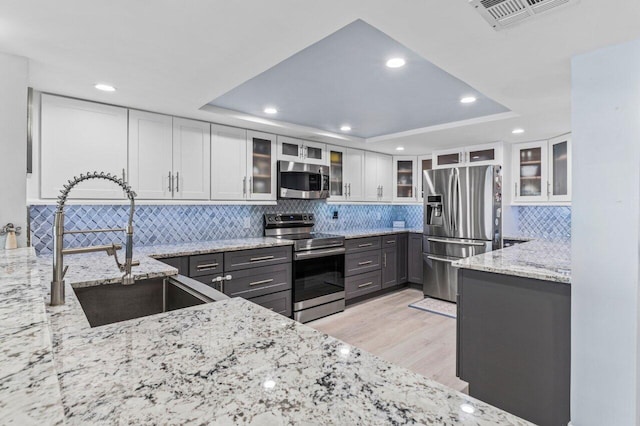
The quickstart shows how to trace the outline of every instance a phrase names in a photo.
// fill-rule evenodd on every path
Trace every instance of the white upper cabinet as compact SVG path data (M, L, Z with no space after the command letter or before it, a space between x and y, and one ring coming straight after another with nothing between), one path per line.
M346 151L344 174L344 179L347 186L345 199L349 201L365 201L365 152L361 150L348 148Z
M210 196L210 185L211 181L210 170L211 145L210 136L210 124L199 121L177 118L173 118L173 148L174 198L186 200L208 200Z
M173 150L172 117L164 115L134 110L129 110L129 182L139 199L172 199L173 173Z
M241 200L246 199L248 194L247 157L247 131L243 129L213 124L211 128L211 200Z
M564 135L553 139L526 143L513 144L513 191L514 195L513 202L517 204L538 203L553 204L557 203L564 204L571 202L571 135Z
M158 200L167 199L196 200L208 200L210 195L210 143L209 124L199 121L182 119L164 115L134 110L129 110L129 156L130 184L140 199Z
M460 166L490 165L495 164L499 165L502 164L502 143L494 143L490 144L478 145L435 151L433 154L433 169L449 168Z
M328 165L327 145L320 143L307 141L299 139L283 136L278 136L277 141L278 153L277 158L278 160L300 162L309 164Z
M433 169L433 155L425 155L423 156L418 156L418 181L417 181L419 188L418 196L418 200L421 201L424 199L424 172L428 171Z
M247 131L247 151L248 199L255 200L276 200L277 196L277 175L276 152L276 135L252 131Z
M333 146L327 145L327 151L329 159L330 175L330 194L329 201L343 201L346 199L348 192L348 185L345 179L345 165L347 148L343 147Z
M123 108L49 95L41 94L41 110L40 145L41 154L40 195L43 199L57 198L59 192L67 181L80 174L94 171L110 173L120 177L126 172L127 162L127 110ZM81 183L70 192L70 197L78 199L123 199L123 191L111 182L100 180L90 180Z
M365 152L365 174L364 178L365 184L365 201L391 201L393 196L393 179L392 175L393 171L392 157L388 155L371 152Z
M393 156L393 200L397 202L409 202L418 200L418 192L420 187L418 182L419 178L418 169L418 159L414 156Z
M571 165L571 139L570 135L564 135L550 140L548 148L549 154L549 166L550 166L548 187L549 201L554 202L562 202L566 203L571 201L571 191L572 185L571 178L572 174Z

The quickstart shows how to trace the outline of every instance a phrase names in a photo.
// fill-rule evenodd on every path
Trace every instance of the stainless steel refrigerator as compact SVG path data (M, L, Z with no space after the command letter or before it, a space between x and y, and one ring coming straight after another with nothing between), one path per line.
M457 269L451 264L459 259L484 253L501 247L501 211L502 203L500 166L473 166L425 171L423 176L424 200L423 273L423 294L427 296L455 302L457 291Z

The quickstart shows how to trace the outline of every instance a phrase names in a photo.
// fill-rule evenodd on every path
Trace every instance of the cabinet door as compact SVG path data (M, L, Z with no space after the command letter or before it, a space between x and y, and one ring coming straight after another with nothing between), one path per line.
M464 162L463 157L463 149L459 148L455 149L438 151L434 152L433 157L434 161L433 168L435 169L456 167Z
M392 156L382 154L378 154L377 163L378 161L377 172L377 178L380 185L380 201L386 201L391 202L393 198L393 194L394 190L393 185L393 160Z
M164 115L134 110L129 110L129 182L140 199L172 199L173 185L173 163L172 158L173 154L172 117Z
M408 282L408 233L398 234L397 237L397 284L402 284Z
M219 125L211 125L211 200L241 200L246 198L248 190L247 161L247 131L243 129Z
M466 148L464 161L470 166L483 165L502 164L502 143L496 143L494 144L488 144L469 147Z
M211 180L210 171L211 157L210 124L199 121L173 118L173 153L174 175L174 198L188 200L208 200L210 196L210 184Z
M514 184L514 189L515 201L547 201L547 141L534 142L521 144L517 144L513 146Z
M346 148L334 146L327 146L327 150L329 158L330 176L330 201L338 201L345 200L348 191L348 187L344 176L346 156Z
M417 179L417 157L399 157L393 156L393 197L394 201L416 201L417 199L418 184Z
M250 199L257 200L276 200L276 175L277 171L276 162L276 139L275 135L251 131L247 131L247 135L248 145L247 150L248 178L248 195Z
M547 192L549 197L549 201L558 202L571 202L571 140L570 135L564 135L549 141L549 176Z
M285 161L302 162L304 153L303 147L304 141L294 138L283 136L277 136L277 161Z
M41 157L41 198L57 198L67 181L85 172L102 171L121 177L127 166L127 109L43 94L41 98L41 121L40 125ZM81 183L70 192L70 198L95 199L120 199L124 197L122 190L111 182L100 180L92 180Z
M378 180L378 153L368 152L365 152L364 177L365 201L372 201L377 202L380 198L380 184Z
M303 141L303 162L310 164L324 165L328 165L327 152L327 145L317 142Z
M419 191L418 195L421 202L424 197L424 172L432 169L433 159L433 155L426 155L424 156L418 156L418 172L417 183L419 186Z
M423 259L422 255L423 249L422 247L423 235L412 233L409 234L408 249L408 280L410 283L423 284Z
M391 287L398 284L397 255L397 249L394 245L394 247L384 248L382 251L382 289L386 288Z
M365 162L365 151L354 149L347 149L346 153L345 170L344 169L345 182L347 185L347 195L346 199L350 201L365 201L365 182L364 178Z

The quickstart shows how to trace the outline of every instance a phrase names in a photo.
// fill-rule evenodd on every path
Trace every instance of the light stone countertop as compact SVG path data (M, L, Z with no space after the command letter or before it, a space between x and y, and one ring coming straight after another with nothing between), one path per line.
M453 263L455 267L542 280L567 284L571 284L571 244L569 240L555 241L534 240L506 248L459 260Z
M418 233L423 234L423 228L393 228L390 227L386 228L377 228L363 229L353 230L331 231L326 233L340 235L345 237L345 239L351 239L368 237L386 235L392 234L409 233Z
M156 424L160 423L199 424L351 424L526 425L525 421L407 370L390 364L366 352L240 298L232 299L90 329L73 290L74 274L67 277L65 306L53 307L44 304L48 297L50 264L36 257L32 249L0 252L0 330L3 360L0 364L0 419L21 424ZM83 282L90 282L92 269L88 268L78 275ZM100 270L98 281L105 279Z

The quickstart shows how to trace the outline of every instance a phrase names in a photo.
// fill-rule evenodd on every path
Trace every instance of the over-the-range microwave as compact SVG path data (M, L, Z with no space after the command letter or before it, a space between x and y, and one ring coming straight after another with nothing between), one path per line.
M325 166L285 161L278 161L278 198L283 199L325 199L329 197L329 167Z

